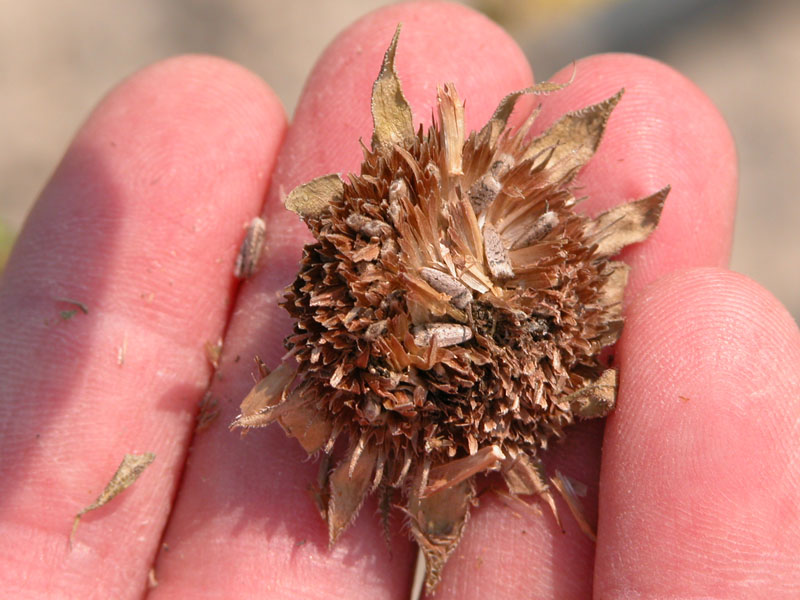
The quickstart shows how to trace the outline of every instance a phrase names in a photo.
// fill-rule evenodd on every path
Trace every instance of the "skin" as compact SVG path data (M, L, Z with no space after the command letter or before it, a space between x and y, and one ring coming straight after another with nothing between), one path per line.
M322 56L310 77L290 128L275 95L251 73L216 58L188 56L157 63L123 82L100 103L79 131L32 211L4 274L0 291L0 486L0 587L14 597L133 597L407 598L415 550L401 532L386 549L371 501L331 551L323 525L306 491L317 467L277 426L241 438L226 429L252 382L253 355L277 365L290 323L275 301L294 275L302 244L310 240L302 222L281 207L281 194L319 174L357 170L361 154L356 140L370 138L369 92L396 22L404 22L396 65L417 120L432 114L436 84L452 80L467 103L467 128L482 126L504 94L532 83L531 69L514 41L486 19L456 4L391 6L368 16L342 33ZM579 176L591 213L673 184L660 225L649 240L622 253L633 269L626 302L627 325L615 352L621 378L618 408L606 422L577 425L547 464L588 485L585 514L599 526L596 545L581 533L562 502L563 534L548 515L533 517L510 510L491 494L483 495L437 592L437 598L792 598L800 595L800 445L800 334L790 315L766 290L727 270L736 192L736 160L730 133L713 105L693 84L661 63L630 55L604 55L578 61L576 82L560 93L542 99L541 128L561 114L627 89L596 156ZM66 544L74 514L95 499L126 452L155 451L157 459L130 490L82 519L71 552ZM262 212L267 223L266 253L259 274L239 286L230 274L246 221ZM194 435L196 409L208 386L221 414L207 429ZM225 336L221 370L213 377L203 346ZM81 300L90 310L62 320L60 311L75 308L57 298ZM147 577L153 566L160 585L148 591Z

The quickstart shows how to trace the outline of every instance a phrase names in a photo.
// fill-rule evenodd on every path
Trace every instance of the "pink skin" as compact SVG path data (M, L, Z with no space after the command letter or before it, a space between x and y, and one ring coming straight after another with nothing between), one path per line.
M297 218L280 207L281 192L320 174L355 170L361 156L356 140L370 138L369 91L396 22L405 23L396 64L418 121L428 122L437 84L453 80L467 103L468 128L483 124L503 94L531 83L530 69L515 43L486 19L456 4L423 4L389 7L360 20L333 42L312 73L288 133L281 107L266 86L240 68L208 57L181 57L152 66L119 85L85 123L33 210L2 280L0 307L2 537L0 586L11 595L136 598L145 592L148 571L154 562L160 585L151 592L155 597L406 598L415 550L401 533L388 554L370 501L333 550L305 488L317 469L279 428L256 431L242 439L226 430L251 382L254 354L276 365L289 322L275 301L294 273L307 232ZM473 514L467 533L448 565L437 598L582 598L789 597L800 596L799 455L796 424L800 418L800 333L781 306L753 283L725 271L736 195L735 155L728 130L711 104L693 85L664 65L638 57L615 55L580 60L575 83L564 91L543 99L542 126L560 114L627 88L598 154L580 176L592 212L673 184L661 224L650 240L622 254L634 267L626 329L616 354L622 375L618 410L608 421L601 460L602 427L593 423L576 427L549 465L589 485L586 513L599 524L597 547L580 533L562 503L563 535L549 518L521 517L487 495ZM126 452L154 451L158 458L135 485L107 506L85 516L69 553L67 539L73 515L95 498ZM268 225L266 261L257 276L238 289L230 274L245 222L262 211ZM194 414L211 376L203 346L225 334L225 352L211 391L222 411L217 421L193 438ZM63 297L84 301L91 312L62 321ZM126 345L124 365L117 364L118 347Z

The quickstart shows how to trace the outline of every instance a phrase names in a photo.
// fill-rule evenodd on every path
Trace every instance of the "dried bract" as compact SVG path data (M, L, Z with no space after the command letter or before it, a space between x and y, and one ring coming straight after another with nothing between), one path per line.
M393 495L404 499L409 528L425 556L427 589L437 585L445 562L459 542L476 495L475 476L499 470L512 497L536 494L555 513L554 492L539 455L577 419L603 417L614 407L618 376L598 358L601 350L619 338L627 266L609 259L626 245L644 240L656 226L667 191L618 207L592 219L574 211L573 179L597 148L620 93L596 105L566 115L536 138L529 135L536 112L518 130L508 128L508 119L521 94L544 94L564 87L550 82L507 95L482 130L465 134L464 105L452 84L438 89L437 120L427 131L416 130L394 66L398 35L394 35L371 95L374 131L359 174L323 176L293 190L285 204L305 221L316 241L306 247L298 275L282 304L296 322L285 342L289 358L263 379L245 399L234 427L261 427L276 421L310 453L322 450L329 459L336 439L350 439L346 453L319 482L318 501L333 543L354 519L366 494L378 490L385 523ZM559 475L556 486L577 513L575 487Z
M81 519L83 515L104 505L133 484L143 472L155 459L155 454L150 453L142 454L126 454L113 476L102 492L94 502L80 511L75 517L69 539L70 547Z

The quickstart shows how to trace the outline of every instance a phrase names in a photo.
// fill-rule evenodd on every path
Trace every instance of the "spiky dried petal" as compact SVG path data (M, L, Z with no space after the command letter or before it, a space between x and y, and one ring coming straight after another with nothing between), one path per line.
M630 268L627 264L620 261L609 261L607 268L607 279L600 289L599 301L609 309L609 318L619 318L621 315L624 292L629 276Z
M669 185L654 194L636 201L623 204L612 209L602 214L595 219L590 226L590 236L599 245L595 253L599 256L611 256L616 254L625 246L643 241L652 233L659 221L664 202L670 190Z
M330 174L315 179L292 190L285 200L285 207L296 213L304 219L319 217L327 212L331 204L340 199L343 192L344 185L340 178L337 174Z
M610 114L621 98L624 90L620 90L617 94L599 103L565 115L543 134L533 141L524 154L524 158L540 157L547 161L548 181L555 183L569 178L592 157L596 150L604 132Z
M506 129L509 117L512 113L518 99L522 96L527 94L538 95L545 95L562 89L569 85L569 82L563 84L545 81L521 90L509 93L502 99L488 123L482 128L479 134L479 138L485 139L490 147L494 147L501 133Z
M521 453L513 459L506 460L503 466L502 475L511 494L528 495L537 495L547 504L560 528L560 519L556 508L555 501L548 484L543 464L538 460L533 460L526 455Z
M412 493L409 499L408 509L411 519L411 531L425 557L426 573L425 587L427 592L431 593L441 579L442 568L462 537L469 514L470 505L474 496L474 485L471 478L455 486L444 489L435 494L422 498L418 497Z
M296 376L296 370L288 362L284 362L256 384L241 403L240 407L241 417L247 417L255 415L267 408L278 404L285 396L285 392Z
M396 144L407 145L412 142L415 136L411 109L403 93L402 87L396 72L394 62L401 27L398 25L390 45L385 54L379 75L373 86L371 105L374 125L372 144L374 150L382 149L384 151Z
M332 423L322 415L312 403L304 402L296 406L293 410L285 412L279 419L280 424L288 435L297 439L307 453L312 454L320 449L329 440L332 429Z
M594 527L588 521L581 507L579 498L572 481L558 470L556 470L555 474L551 479L553 485L564 499L571 513L582 531L592 540L596 542L596 535Z
M469 456L448 462L431 469L428 475L427 485L420 496L426 497L434 494L443 489L454 486L475 475L492 469L498 461L502 461L505 457L501 449L497 446L486 446Z
M616 394L618 383L618 375L616 369L606 369L598 379L567 397L572 411L581 418L597 418L606 416L613 410L616 400Z
M462 155L464 140L464 106L452 84L448 84L438 90L438 109L445 142L445 163L447 176L454 176L463 174L462 169Z
M329 529L329 541L332 545L352 521L355 517L362 504L370 485L377 457L377 449L372 445L357 445L351 451L336 467L330 477L330 494L327 517ZM359 455L355 456L357 450Z

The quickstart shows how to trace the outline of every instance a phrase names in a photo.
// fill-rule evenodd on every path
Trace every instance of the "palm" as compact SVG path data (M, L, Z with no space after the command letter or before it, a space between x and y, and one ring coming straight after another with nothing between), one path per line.
M361 157L355 139L370 137L369 91L385 44L398 20L407 24L398 69L417 118L431 113L435 84L453 80L467 103L467 124L480 126L505 92L530 85L532 75L519 50L495 27L461 7L426 5L389 8L353 26L329 48L312 75L288 133L279 105L262 83L236 67L208 58L180 58L149 68L123 84L102 103L78 135L35 208L5 274L0 300L3 394L4 588L74 597L140 596L152 563L160 583L154 596L363 597L406 597L415 552L404 535L397 535L390 556L370 505L332 550L306 489L317 473L298 445L273 428L240 439L225 428L251 384L252 356L276 365L289 322L275 301L295 270L306 227L280 205L281 192L322 173L354 171ZM589 486L588 513L600 523L596 548L567 517L563 535L549 518L524 517L485 495L447 569L437 597L549 597L678 596L797 595L800 571L792 557L800 542L797 445L790 429L800 411L796 373L800 370L800 340L795 326L774 300L751 283L719 269L727 261L736 188L735 158L729 134L715 110L691 84L661 64L630 56L601 56L581 61L574 85L545 101L541 123L627 87L597 157L580 175L593 213L619 198L640 197L667 182L674 187L654 239L623 254L633 266L628 323L616 354L622 378L618 410L606 425L600 477L602 430L590 425L578 427L550 463ZM71 519L98 492L125 452L154 451L158 459L131 490L84 519L71 552L65 547ZM237 290L230 273L244 224L259 211L266 192L267 252L259 275ZM225 334L222 366L209 391L221 409L220 418L192 438L194 414L210 375L203 347ZM56 297L86 301L91 312L60 322Z

